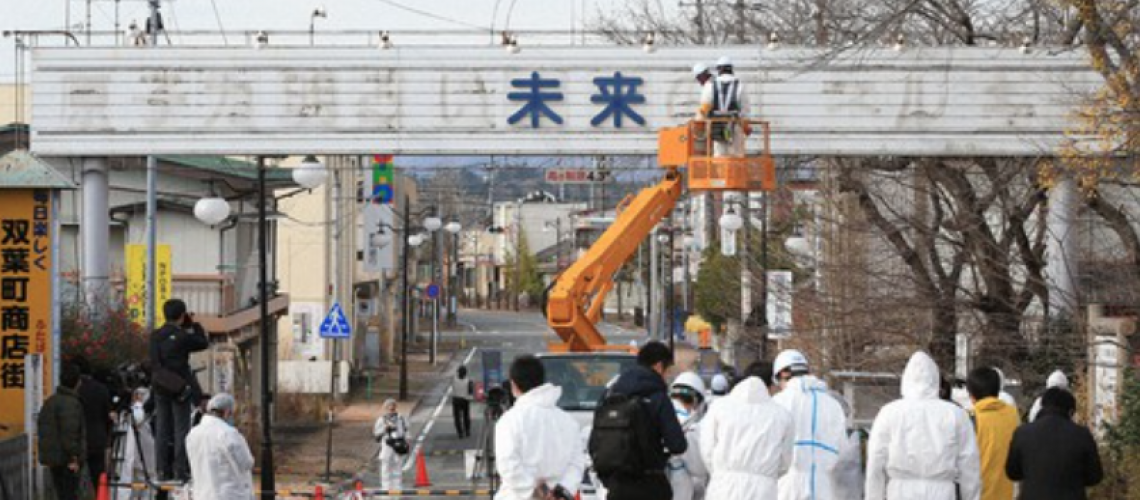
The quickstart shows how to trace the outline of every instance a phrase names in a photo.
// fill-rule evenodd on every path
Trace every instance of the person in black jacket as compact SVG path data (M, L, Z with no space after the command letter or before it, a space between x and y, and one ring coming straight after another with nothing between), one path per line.
M184 389L175 393L163 390L156 382L155 386L156 418L155 453L159 476L163 480L176 479L184 481L190 478L190 470L185 448L185 439L191 427L191 404L200 400L202 392L189 364L190 353L204 350L209 347L209 341L201 325L195 323L184 302L173 298L162 305L166 323L152 334L150 342L150 356L151 368L155 379L159 370L165 370L178 376L184 384Z
M1086 500L1086 487L1094 486L1102 480L1103 472L1096 442L1088 429L1071 421L1076 406L1074 397L1068 391L1058 388L1049 388L1042 397L1042 409L1036 421L1022 426L1014 434L1006 466L1006 473L1009 478L1020 483L1020 498L1026 500L1047 498L1051 500Z
M81 383L78 393L84 408L86 431L86 448L87 452L86 463L93 484L98 485L100 475L106 471L106 452L108 445L108 439L113 417L112 396L107 386L93 377L92 369L88 360L82 357L76 357L72 362L81 372Z
M654 425L650 432L660 436L661 450L650 462L651 468L638 477L614 476L607 484L609 500L667 500L672 498L672 490L665 472L669 456L683 454L687 448L687 441L670 400L664 374L672 362L672 353L664 343L654 341L647 344L639 351L636 366L621 374L610 390L615 393L639 397L647 401L646 411Z
M80 483L80 475L84 459L87 455L83 403L79 400L78 392L81 382L80 370L74 364L64 363L60 368L60 384L53 395L46 400L37 418L39 460L42 465L49 467L54 488L56 500L77 500Z

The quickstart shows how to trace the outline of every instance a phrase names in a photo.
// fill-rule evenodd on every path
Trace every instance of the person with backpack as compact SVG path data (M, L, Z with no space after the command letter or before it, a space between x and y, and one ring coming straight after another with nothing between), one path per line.
M531 355L524 355L515 359L509 370L511 391L517 399L512 407L504 413L495 426L494 441L495 467L501 479L501 486L494 496L494 500L573 500L580 486L585 468L585 455L582 449L580 426L569 414L556 405L563 391L560 387L546 382L545 370L540 360Z
M715 157L745 157L746 137L751 134L751 127L745 122L735 122L746 118L749 105L747 95L740 80L735 76L733 62L726 56L718 59L716 64L717 76L707 81L702 87L698 117L704 120L713 119L718 120L710 125L713 138L713 152Z
M773 499L777 496L778 479L789 469L792 460L793 430L791 416L781 407L773 402L766 381L768 368L758 361L746 368L745 376L730 393L709 410L701 424L700 435L701 454L711 476L705 498L718 500Z
M387 399L382 406L385 413L375 421L373 429L373 437L382 443L379 456L381 484L382 490L402 490L402 458L409 453L409 444L407 440L408 425L404 417L399 414L397 402L393 399Z
M462 365L458 367L455 377L452 380L452 401L453 416L458 437L462 439L470 436L471 429L470 408L470 403L474 397L475 387L474 381L468 377L468 368Z
M675 378L670 388L670 394L677 418L684 431L688 445L685 454L670 456L667 472L673 492L673 500L698 500L704 498L705 487L708 480L708 472L700 455L699 436L700 423L705 410L705 385L699 375L691 371L686 371Z
M652 341L643 346L637 354L637 365L622 373L609 390L595 413L593 427L589 440L589 450L595 471L608 491L608 500L672 500L672 489L665 473L669 456L683 454L688 446L684 432L675 414L663 376L672 362L672 351L660 341Z

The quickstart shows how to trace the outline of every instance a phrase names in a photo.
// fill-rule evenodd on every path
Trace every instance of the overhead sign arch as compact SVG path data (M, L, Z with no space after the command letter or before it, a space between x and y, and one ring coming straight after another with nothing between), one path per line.
M366 154L381 150L398 154L449 155L508 154L532 155L655 154L655 129L687 121L696 109L698 88L688 70L694 62L730 55L751 97L750 115L771 121L774 153L779 154L842 155L1049 155L1062 140L1079 100L1100 83L1081 52L962 47L852 50L833 55L805 49L746 47L662 48L650 55L635 47L569 47L527 48L515 55L496 47L322 48L125 48L42 48L34 50L32 149L41 155L246 154Z

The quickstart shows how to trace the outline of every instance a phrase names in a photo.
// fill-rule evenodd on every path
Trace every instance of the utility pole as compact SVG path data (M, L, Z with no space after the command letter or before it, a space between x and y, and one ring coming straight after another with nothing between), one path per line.
M751 218L750 195L745 192L740 195L741 213L744 223L741 229L739 249L741 290L740 315L740 330L733 346L733 360L739 367L741 347L742 342L747 333L748 320L752 310L752 277L749 266L749 240L751 224Z
M737 22L736 36L738 44L744 44L747 42L746 31L746 9L744 0L736 0L734 6Z
M403 206L403 221L401 229L402 243L403 250L401 272L402 329L399 392L399 401L408 401L408 344L410 337L411 310L410 301L409 271L410 235L411 228L410 217L411 208L409 196L405 194Z
M762 276L761 280L759 314L760 340L759 359L768 359L768 340L769 334L768 303L768 226L769 207L772 192L764 192L761 214L761 258Z

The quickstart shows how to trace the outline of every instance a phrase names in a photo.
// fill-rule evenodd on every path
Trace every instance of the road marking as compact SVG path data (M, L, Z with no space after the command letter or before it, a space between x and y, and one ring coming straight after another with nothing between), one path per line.
M440 402L437 406L429 420L416 439L413 451L405 458L403 469L406 472L410 470L414 464L415 460L422 448L427 436L429 435L438 417L442 412L445 405L449 402L453 389L452 384L449 384ZM478 348L473 347L463 362L464 366L470 364ZM473 331L477 331L473 325L468 325Z

